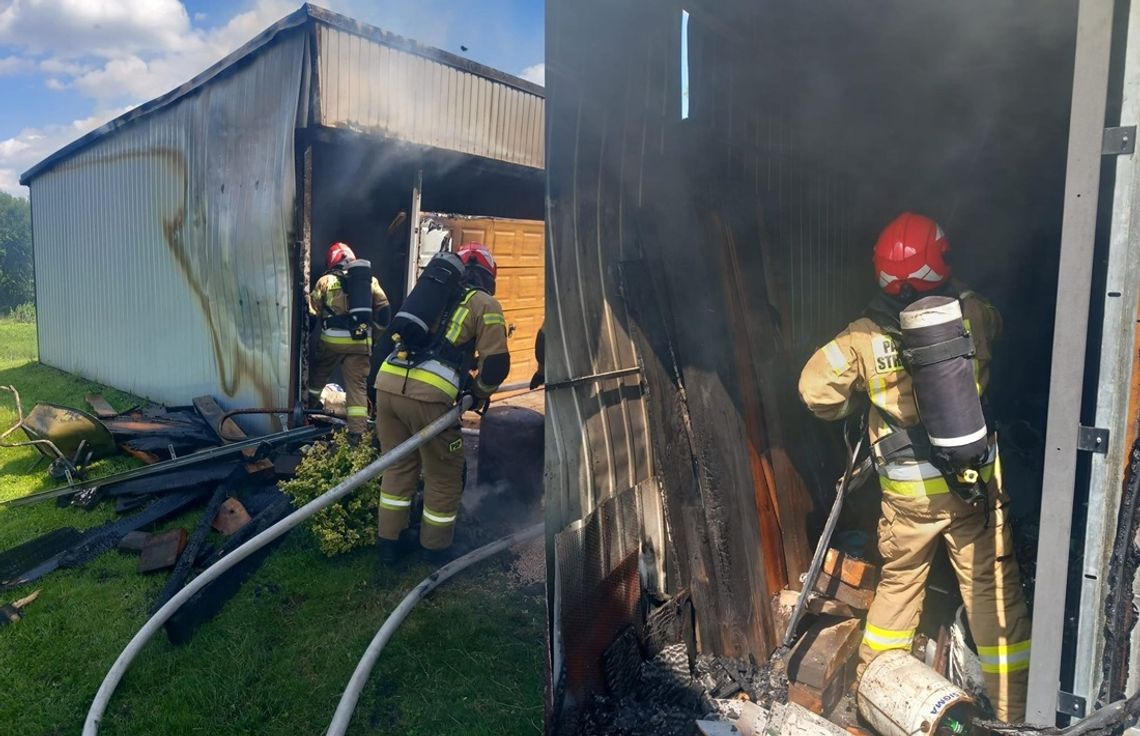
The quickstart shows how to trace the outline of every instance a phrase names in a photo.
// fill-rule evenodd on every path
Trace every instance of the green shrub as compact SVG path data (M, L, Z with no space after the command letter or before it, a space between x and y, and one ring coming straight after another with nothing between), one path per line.
M294 478L281 484L280 489L289 496L298 507L325 493L352 474L364 468L379 456L368 441L355 446L348 444L346 432L335 433L332 442L313 444L300 462ZM375 544L377 536L377 518L379 499L379 478L362 486L344 499L318 512L307 524L318 541L321 551L328 557Z
M13 308L9 314L9 318L19 323L35 323L36 319L36 310L33 302L26 302Z

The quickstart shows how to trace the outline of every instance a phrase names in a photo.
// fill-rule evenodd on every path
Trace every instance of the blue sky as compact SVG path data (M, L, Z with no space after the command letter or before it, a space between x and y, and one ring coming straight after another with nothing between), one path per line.
M0 106L0 190L26 197L27 190L17 184L19 174L59 147L136 105L180 85L301 4L301 0L0 0ZM544 82L543 0L321 0L316 4L540 83Z

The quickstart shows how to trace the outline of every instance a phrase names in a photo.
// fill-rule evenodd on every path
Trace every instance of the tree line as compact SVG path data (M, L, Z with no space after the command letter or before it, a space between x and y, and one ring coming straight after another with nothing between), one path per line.
M30 211L29 205L26 200L0 192L0 315L7 314L22 307L24 311L29 311L34 300L34 279Z

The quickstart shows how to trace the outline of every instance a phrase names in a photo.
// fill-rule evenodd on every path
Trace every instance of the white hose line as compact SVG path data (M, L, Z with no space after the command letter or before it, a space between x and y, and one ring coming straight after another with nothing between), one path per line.
M461 414L469 408L474 401L468 395L456 406L404 442L385 453L375 461L237 548L204 571L167 602L147 621L126 646L108 672L91 705L84 725L83 736L97 736L100 722L112 695L131 663L148 641L179 608L205 586L256 551L284 534L321 510L339 500L364 483L376 478L397 461L415 452L424 444L455 423Z
M339 702L325 736L344 736L358 701L368 678L387 642L410 613L414 606L436 587L463 570L515 544L535 538L543 532L544 524L540 522L526 529L479 548L447 564L425 579L402 600L385 621L369 645L359 662Z

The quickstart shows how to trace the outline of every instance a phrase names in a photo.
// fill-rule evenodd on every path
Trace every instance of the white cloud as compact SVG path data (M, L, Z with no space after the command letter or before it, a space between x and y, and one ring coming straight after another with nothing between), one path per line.
M34 69L35 65L33 61L26 58L15 56L0 57L0 76L23 74Z
M180 49L190 38L190 20L184 5L178 0L12 0L0 13L0 44L15 46L33 52L71 58L92 55L110 58L126 52Z
M83 70L73 78L73 86L82 93L105 104L124 102L140 103L176 88L238 48L271 24L295 9L293 0L257 0L251 9L235 16L223 25L207 30L194 30L188 33L175 48L160 54L122 53L96 67Z
M74 76L84 73L90 69L87 66L58 58L53 57L45 59L39 63L40 70L46 73L51 74Z
M519 76L523 79L534 83L541 86L545 84L545 63L539 63L528 67L521 72Z
M0 141L0 190L21 197L26 196L26 190L17 183L19 175L44 158L81 136L125 112L130 108L107 109L89 117L66 124L24 129L12 138Z

